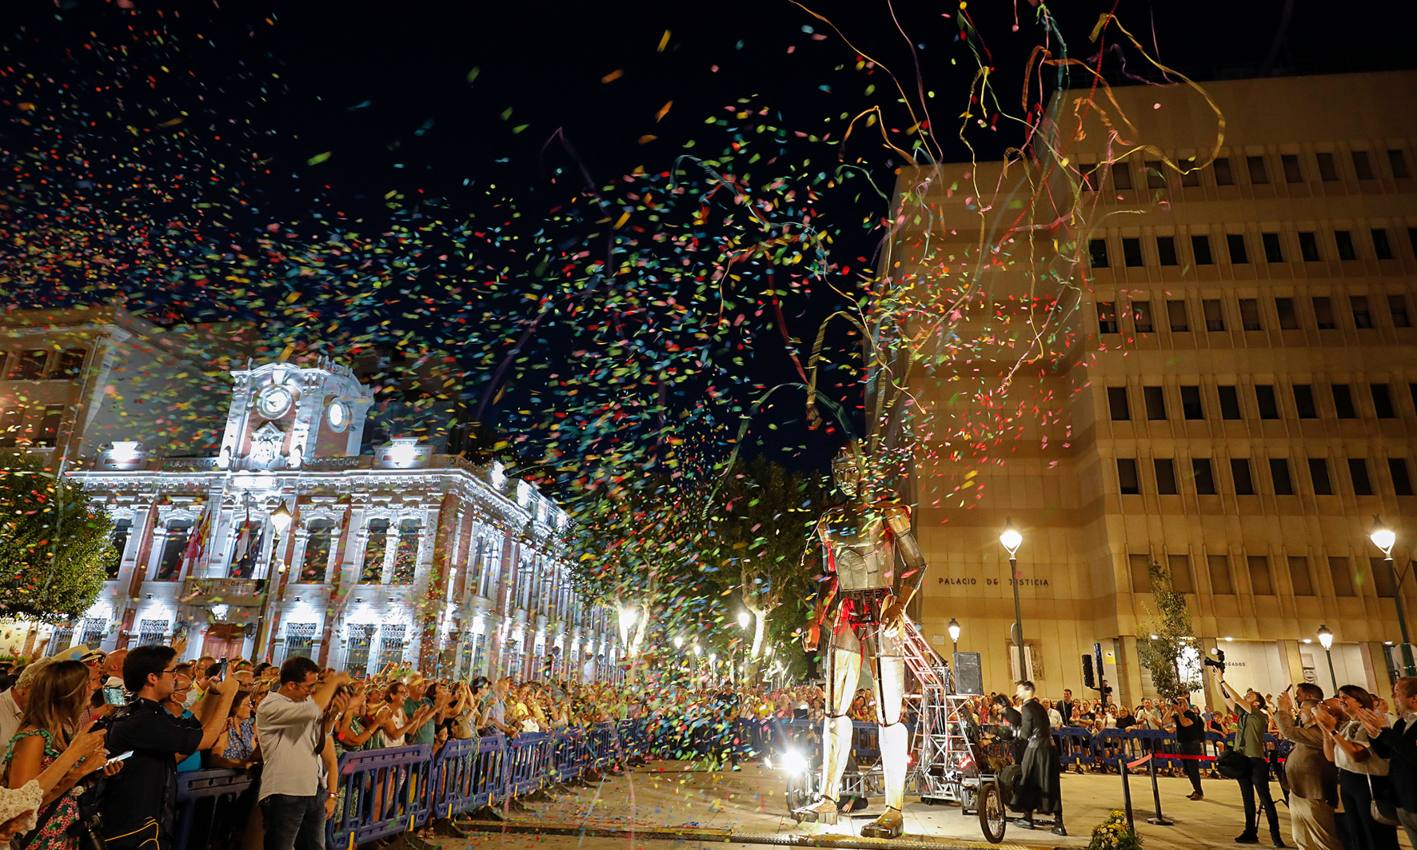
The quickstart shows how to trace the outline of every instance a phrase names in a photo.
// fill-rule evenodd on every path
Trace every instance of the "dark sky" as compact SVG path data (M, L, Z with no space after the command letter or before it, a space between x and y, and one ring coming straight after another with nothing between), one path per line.
M131 14L162 16L174 31L212 42L196 72L216 79L239 63L279 75L283 92L256 108L248 86L227 87L233 102L201 105L265 124L273 174L301 173L300 179L274 180L261 190L274 218L298 218L311 192L322 192L343 209L376 211L389 187L451 196L467 180L525 187L524 210L552 201L583 179L594 187L642 165L652 170L667 168L686 141L703 135L705 117L746 96L780 114L780 123L809 132L876 102L891 108L889 96L863 94L868 77L838 69L857 58L842 36L892 68L901 80L937 91L937 112L953 120L977 64L958 39L958 3L898 2L893 7L877 0L809 4L843 34L787 0L725 0L715 3L518 0L509 2L223 1L13 0L0 11L0 30L9 22L28 29L26 65L41 68L87 36L125 26ZM1365 13L1313 2L1166 2L1067 0L1055 6L1070 55L1087 60L1096 51L1087 38L1100 13L1109 9L1166 64L1200 79L1273 73L1310 73L1412 66L1410 4L1375 4ZM1017 92L1029 50L1039 39L1032 4L988 1L968 8L1002 93ZM786 353L769 332L749 367L756 381L768 386L794 378ZM810 339L824 305L802 302L787 315L792 334ZM1119 50L1106 59L1107 76L1117 84L1142 68L1135 51ZM882 149L864 143L853 152L888 185L894 160ZM878 236L842 230L842 255L870 259ZM804 455L821 461L838 436L816 435ZM330 153L318 170L303 167L310 157ZM991 153L988 137L977 139L982 156ZM999 136L993 150L1021 140ZM1015 14L1024 19L1021 33L1011 31ZM963 150L945 150L946 158L966 158ZM783 412L785 430L799 431Z

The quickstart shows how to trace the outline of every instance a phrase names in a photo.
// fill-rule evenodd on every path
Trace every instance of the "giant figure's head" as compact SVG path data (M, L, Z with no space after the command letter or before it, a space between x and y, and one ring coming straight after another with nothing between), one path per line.
M863 492L864 478L863 460L861 456L859 444L853 440L842 447L832 461L833 478L838 489L849 498L856 498Z

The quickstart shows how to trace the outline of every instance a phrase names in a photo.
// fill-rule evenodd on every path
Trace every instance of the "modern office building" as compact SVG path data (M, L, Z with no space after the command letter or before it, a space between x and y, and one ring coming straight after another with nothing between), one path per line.
M930 565L919 608L925 632L941 647L950 617L961 624L960 650L983 651L985 686L1004 691L1020 671L1009 637L1015 610L1008 561L997 537L1009 520L1024 535L1017 562L1027 673L1052 697L1066 687L1083 696L1081 657L1100 643L1116 694L1133 705L1152 687L1136 653L1155 621L1148 566L1156 561L1186 595L1198 646L1225 650L1233 683L1276 694L1293 679L1332 683L1317 633L1322 624L1333 632L1333 679L1384 690L1391 678L1389 642L1401 642L1398 608L1415 598L1410 565L1417 544L1417 330L1413 327L1417 273L1417 116L1403 106L1417 99L1417 74L1403 72L1222 81L1202 85L1140 86L1059 94L1034 159L905 170L897 183L901 229L893 243L889 269L902 292L926 306L909 323L922 364L904 380L923 414L911 448L917 529ZM1377 516L1397 532L1394 572L1368 538Z

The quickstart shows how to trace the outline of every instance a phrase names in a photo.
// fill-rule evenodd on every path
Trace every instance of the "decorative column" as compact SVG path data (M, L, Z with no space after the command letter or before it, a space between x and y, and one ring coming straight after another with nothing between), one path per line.
M423 576L427 576L427 589L422 612L417 616L418 666L421 671L430 671L439 648L438 631L446 606L448 573L451 566L458 519L455 496L450 492L444 494L439 508L428 510L425 517L425 527L420 546L420 566L415 574L415 587ZM428 566L422 566L424 550L428 557ZM430 526L435 530L430 540L427 530Z

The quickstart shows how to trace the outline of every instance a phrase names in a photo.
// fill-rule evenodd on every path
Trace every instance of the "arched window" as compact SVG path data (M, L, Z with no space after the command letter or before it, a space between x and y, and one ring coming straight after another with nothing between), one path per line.
M330 520L313 520L308 527L306 543L299 581L305 583L319 583L324 582L332 545L332 538L334 525Z
M361 574L360 583L373 584L381 583L384 559L387 546L387 536L389 525L388 519L378 518L370 521L367 527L367 538L363 568Z

